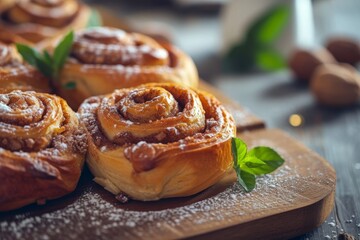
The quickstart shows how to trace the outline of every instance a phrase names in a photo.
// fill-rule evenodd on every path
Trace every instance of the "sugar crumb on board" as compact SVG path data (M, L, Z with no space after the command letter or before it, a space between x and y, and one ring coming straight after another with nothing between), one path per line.
M236 182L219 194L185 206L157 211L140 211L126 210L115 206L93 191L91 186L74 202L63 208L37 216L29 214L20 214L9 220L0 220L0 230L3 240L18 238L25 239L49 239L63 237L67 239L79 239L83 234L97 237L113 235L118 236L121 230L121 236L131 239L155 236L160 232L164 234L175 231L185 232L195 224L200 232L206 224L221 225L228 223L237 218L249 215L248 209L251 209L251 215L260 214L270 207L291 206L300 195L284 186L295 184L299 181L303 182L305 177L311 185L314 179L298 175L287 165L272 174L257 178L257 187L252 193L246 193ZM266 199L268 201L254 201L254 197ZM240 209L235 207L241 205ZM285 181L283 176L287 176ZM144 232L148 236L143 236Z
M65 208L42 214L41 216L29 216L25 214L16 215L11 221L0 221L0 230L3 236L3 240L16 238L29 239L27 238L48 239L61 234L65 234L67 239L78 239L81 232L90 232L96 236L100 236L104 234L114 233L120 229L126 233L126 229L136 228L139 231L131 231L131 234L137 234L139 238L144 231L150 236L156 233L159 229L170 228L179 228L184 221L188 224L190 219L193 224L212 223L216 224L220 221L229 221L236 216L240 216L247 213L234 208L234 205L241 203L245 208L251 208L256 212L266 208L275 202L269 202L262 204L258 204L252 200L255 193L264 197L273 194L273 187L280 187L284 184L281 180L281 175L288 174L290 168L284 167L275 174L265 176L258 178L258 187L253 193L245 193L241 187L237 184L233 184L224 191L210 198L185 206L176 208L157 211L130 211L118 208L105 200L98 194L92 192L90 188L78 199L73 203L65 207ZM297 197L295 193L287 192L287 198L283 199L280 192L276 201L282 205L291 204L293 198ZM87 209L93 209L89 212Z

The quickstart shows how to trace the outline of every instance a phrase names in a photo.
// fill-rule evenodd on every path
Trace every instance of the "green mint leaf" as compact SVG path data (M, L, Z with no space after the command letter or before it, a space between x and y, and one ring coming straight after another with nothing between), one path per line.
M242 170L238 170L240 171L237 171L237 175L238 181L243 188L248 192L252 191L255 188L256 184L256 180L255 175L252 174Z
M248 30L246 41L249 42L253 42L260 46L272 44L280 35L286 25L287 25L290 14L290 7L285 4L280 4L269 10L264 13L265 14L253 23Z
M52 64L53 59L52 58L47 50L44 50L43 53L43 58L49 65L53 65Z
M97 10L92 9L91 12L87 25L87 28L95 27L103 25L102 24L102 23L100 15Z
M225 56L223 63L223 67L225 71L232 72L248 72L254 68L255 64L255 58L254 60L255 53L254 53L256 49L253 46L246 43L241 43L235 45L229 49L229 50Z
M71 31L65 36L57 46L54 51L53 58L53 63L52 65L55 72L55 76L59 73L65 63L65 62L67 58L70 53L74 39L74 35L73 31Z
M286 4L280 4L264 12L264 14L254 21L254 22L248 29L244 39L231 47L225 56L223 63L223 69L228 72L247 72L254 70L258 67L263 70L268 71L272 71L284 68L286 65L284 58L279 54L270 48L272 45L281 34L288 22L290 14L290 7Z
M232 138L232 152L235 166L236 165L238 165L245 157L247 153L247 146L241 139L237 138Z
M52 77L52 74L51 63L44 59L44 57L36 50L26 45L20 44L16 44L16 47L18 51L22 56L26 62L35 67L44 75L48 77Z
M254 175L260 175L263 173L259 173L263 171L262 168L266 167L267 164L259 159L248 155L241 164L240 168L245 171Z
M45 60L41 57L37 58L36 59L36 68L45 76L49 78L51 78L53 77L53 73L51 65Z
M241 164L241 167L242 169L247 168L258 168L262 166L266 165L266 163L257 158L251 157L247 156Z
M35 49L25 45L21 44L16 44L18 52L22 55L23 59L31 65L35 67L44 75L49 78L51 86L55 86L54 85L53 81L56 80L60 71L64 65L67 58L70 53L72 46L74 38L74 33L71 31L63 38L54 51L54 55L52 57L45 49L41 54ZM74 88L75 86L74 84L70 84L67 88Z
M283 69L287 66L285 58L278 52L275 50L268 47L269 48L259 48L255 54L255 58L257 66L263 70L272 71Z
M264 147L260 146L262 147L256 147L249 151L247 156L245 160L244 161L254 162L258 160L260 160L266 164L262 165L255 168L249 168L243 169L255 175L261 175L270 173L274 171L284 163L284 159L274 150L268 147Z
M283 164L284 160L276 151L269 147L258 146L247 152L247 145L241 139L237 138L232 138L232 153L234 162L233 167L237 175L238 182L242 185L247 192L251 191L255 188L256 184L256 176L271 173Z
M68 82L66 83L62 86L66 89L67 89L71 90L76 88L76 82Z
M35 67L37 67L36 63L36 59L39 58L39 53L34 49L26 45L18 43L16 43L16 46L17 50L21 55L26 62L27 62L31 65Z

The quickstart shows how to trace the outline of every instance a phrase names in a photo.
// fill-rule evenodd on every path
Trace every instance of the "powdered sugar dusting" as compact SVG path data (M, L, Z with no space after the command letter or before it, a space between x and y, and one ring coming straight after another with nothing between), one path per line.
M288 207L301 197L297 193L284 189L290 189L284 185L295 185L302 177L296 174L290 176L289 172L294 171L286 165L274 174L258 178L257 187L253 192L247 193L236 183L231 184L223 191L215 195L187 205L158 211L144 211L126 210L126 205L117 205L109 201L94 190L94 185L89 186L78 199L63 208L38 215L24 214L15 215L11 220L0 220L0 231L3 235L2 240L17 238L27 239L31 238L42 239L52 238L61 236L67 239L77 239L84 237L83 233L91 234L94 238L114 234L131 239L156 237L160 234L172 234L176 237L174 229L184 234L188 228L195 224L199 232L205 230L206 224L220 225L229 224L237 220L244 221L248 218L256 216L262 216L270 209ZM143 202L144 205L153 203ZM267 199L266 202L260 199ZM305 182L313 181L310 179Z
M6 106L8 105L1 102L0 103L0 113L9 112L13 111L12 110L9 106Z

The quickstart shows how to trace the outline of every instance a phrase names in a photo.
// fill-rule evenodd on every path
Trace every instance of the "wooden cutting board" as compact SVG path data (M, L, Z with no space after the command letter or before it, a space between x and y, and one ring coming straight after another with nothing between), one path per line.
M86 167L77 188L72 194L40 206L34 204L15 211L0 214L0 239L143 239L163 239L186 238L213 239L262 239L289 238L309 231L322 223L333 208L336 177L334 169L322 158L279 130L268 130L244 131L264 128L264 122L211 86L201 80L200 89L210 92L216 96L234 116L239 132L243 132L240 136L249 146L266 145L275 148L286 160L286 164L273 174L259 178L257 187L252 193L245 193L237 183L235 174L231 172L218 183L205 191L190 197L167 199L154 202L131 201L126 204L120 204L114 196L92 181L92 176ZM101 9L101 13L110 25L126 28L127 27L106 9Z
M248 131L251 130L260 129L265 127L264 121L259 118L252 113L247 109L228 97L223 93L214 87L202 80L200 80L199 89L206 91L213 94L216 98L222 102L222 103L232 115L234 117L238 132Z
M334 169L322 158L279 130L258 130L239 135L250 146L266 145L275 148L285 159L286 163L273 174L258 178L257 187L252 193L245 193L235 181L235 175L232 171L222 181L210 188L194 196L182 198L167 199L154 202L147 202L131 201L125 204L118 203L112 195L93 182L91 174L85 169L78 186L75 192L63 198L51 201L43 206L32 205L16 211L0 214L0 235L2 240L19 238L24 239L169 239L194 237L202 239L262 239L290 238L309 231L322 223L333 208L336 177Z

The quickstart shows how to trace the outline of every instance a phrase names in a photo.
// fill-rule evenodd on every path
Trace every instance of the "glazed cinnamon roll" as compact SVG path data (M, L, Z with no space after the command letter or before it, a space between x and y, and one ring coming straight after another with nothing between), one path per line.
M86 100L79 109L80 118L86 127L88 136L89 146L87 158L88 166L95 177L95 181L114 194L126 194L132 198L145 201L171 197L187 196L200 192L217 182L232 167L233 163L231 152L231 138L237 133L233 118L213 96L207 93L193 90L179 85L166 83L144 84L134 88L115 90L112 94L93 97Z
M91 11L88 7L80 3L76 0L17 0L0 13L1 15L0 26L0 30L5 30L15 34L33 43L38 43L44 40L51 40L60 35L65 33L71 29L78 29L86 27L88 23Z
M43 93L14 91L7 94L0 94L0 207L0 211L12 210L37 201L43 202L44 200L57 198L73 191L79 179L84 160L87 147L86 142L86 136L83 125L80 124L77 117L64 100L59 97Z
M0 93L5 93L10 92L14 90L22 90L24 91L31 90L39 92L50 92L48 81L42 74L32 67L22 62L21 58L13 45L7 45L0 42Z
M136 33L127 33L119 29L102 27L78 31L76 35L72 50L70 59L66 63L60 76L61 86L65 85L70 82L76 82L76 88L72 90L62 88L59 92L69 103L75 110L87 97L111 93L114 89L138 86L145 83L160 82L169 82L181 84L187 86L196 87L198 83L198 78L197 71L191 58L173 46L169 45L162 45L149 37Z

